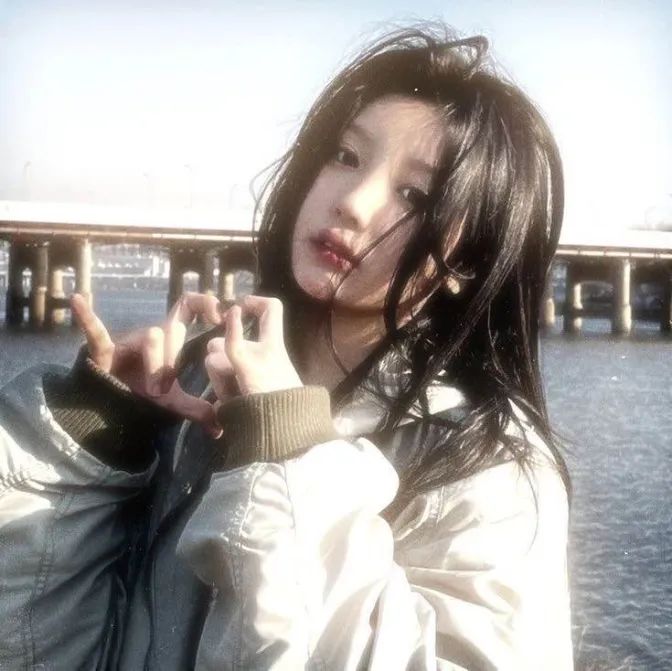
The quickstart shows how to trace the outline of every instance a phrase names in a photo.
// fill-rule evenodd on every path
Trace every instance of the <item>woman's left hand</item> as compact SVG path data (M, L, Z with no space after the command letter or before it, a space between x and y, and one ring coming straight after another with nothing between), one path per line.
M269 392L304 386L286 350L283 332L283 306L280 299L249 295L238 305L234 305L227 312L225 318L226 336L212 339L208 344L208 354L205 360L205 367L219 401L225 401L231 398L230 383L234 377L241 395ZM244 339L242 314L251 314L257 317L259 326L259 338L257 342Z

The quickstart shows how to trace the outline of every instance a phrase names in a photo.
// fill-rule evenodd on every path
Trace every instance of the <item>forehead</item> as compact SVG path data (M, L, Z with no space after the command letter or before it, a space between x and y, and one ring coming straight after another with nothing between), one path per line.
M386 96L368 105L356 116L346 132L360 136L362 140L387 153L420 159L432 165L436 164L442 144L444 126L439 108L427 102L404 96Z

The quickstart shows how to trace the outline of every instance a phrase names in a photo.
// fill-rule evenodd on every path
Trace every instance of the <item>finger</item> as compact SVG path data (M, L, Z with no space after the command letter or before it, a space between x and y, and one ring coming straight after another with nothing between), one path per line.
M111 366L109 372L125 381L128 376L139 377L136 373L140 372L140 378L142 378L142 350L146 339L147 329L143 328L131 332L120 337L115 344L114 353Z
M144 343L142 349L142 356L144 368L145 388L147 392L150 396L157 397L164 393L164 389L162 383L162 377L164 369L164 330L158 327L151 327L146 330Z
M235 374L233 366L225 352L210 353L205 359L205 368L216 396L221 402L229 399L234 395L235 381Z
M207 344L207 349L208 353L222 352L225 351L225 337L216 337L209 340Z
M132 355L136 355L140 356L149 336L148 331L153 328L160 328L158 327L149 327L135 330L129 333L125 334L119 338L116 344L115 359L114 365L117 366L117 361Z
M115 350L115 346L106 328L103 323L92 310L87 300L79 294L73 294L70 302L72 313L77 324L83 333L86 339L90 357L100 368L107 372L111 370Z
M242 321L242 312L240 306L237 305L230 308L226 316L226 324L227 336L225 339L225 352L235 369L240 362L240 356L244 343L244 337Z
M200 424L214 437L221 435L222 430L217 421L214 409L211 403L204 399L187 394L177 383L171 392L170 396L166 398L165 407L179 415Z
M188 326L196 316L200 315L213 324L221 324L222 318L219 309L219 301L215 296L208 294L201 294L190 292L185 292L172 308L167 318L164 328L166 335L164 347L165 364L168 371L174 372L175 363L185 341Z
M221 298L219 300L219 304L218 308L219 312L223 319L225 315L228 311L233 305L237 304L237 301L233 299Z
M246 311L258 317L259 321L259 338L260 342L284 342L283 319L283 304L279 299L267 297L249 295L244 298L242 303L243 307Z
M168 322L177 321L187 324L190 324L196 316L202 316L212 324L216 325L221 323L222 319L220 312L220 303L216 296L209 294L204 294L192 292L186 292L180 298L173 307L168 316Z
M164 332L165 336L164 343L164 363L167 372L174 375L176 361L185 341L187 330L187 326L182 320L170 320L169 318L164 327Z

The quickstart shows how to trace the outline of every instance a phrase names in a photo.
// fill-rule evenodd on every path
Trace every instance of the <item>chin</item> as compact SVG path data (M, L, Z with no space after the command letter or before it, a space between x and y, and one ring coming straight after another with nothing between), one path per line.
M308 279L308 278L295 277L295 283L303 294L308 298L318 302L325 303L331 300L334 290L331 284Z
M377 294L372 301L372 296L352 295L342 289L337 297L333 296L336 290L331 276L327 277L318 273L314 274L297 272L294 276L296 285L307 298L321 304L328 304L333 301L333 307L342 312L363 315L382 314L384 305L384 296L379 301Z
M334 298L334 288L330 285L312 285L296 282L304 296L315 303L326 306L333 305L333 308L343 313L352 313L369 314L373 312L382 312L382 305L378 306L370 305L345 297Z

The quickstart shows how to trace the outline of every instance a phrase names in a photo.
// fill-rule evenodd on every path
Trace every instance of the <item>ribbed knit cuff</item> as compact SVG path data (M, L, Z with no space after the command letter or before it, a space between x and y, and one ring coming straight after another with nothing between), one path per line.
M224 432L223 438L227 447L225 466L234 467L257 461L280 461L297 455L314 445L338 437L332 422L329 394L325 387L307 386L273 392L236 397L219 408L217 415Z
M168 421L176 421L176 416L135 395L130 388L115 377L105 372L90 359L86 348L82 348L68 376L44 375L43 387L47 405L54 418L67 433L86 450L111 467L133 472L143 470L153 461L154 453L151 443L152 434Z

